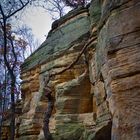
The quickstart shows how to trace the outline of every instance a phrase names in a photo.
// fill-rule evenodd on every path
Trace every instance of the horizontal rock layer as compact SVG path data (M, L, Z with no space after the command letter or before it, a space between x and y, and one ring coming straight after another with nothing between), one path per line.
M48 84L51 88L53 97L55 98L55 105L50 122L50 130L54 139L59 140L125 140L123 139L132 140L139 140L140 134L140 91L140 63L140 13L140 2L136 0L118 0L114 1L108 0L98 1L100 0L93 0L88 8L80 8L69 13L61 19L57 21L52 25L52 29L49 34L45 42L41 45L39 49L32 54L25 62L22 66L22 73L21 78L23 79L22 86L23 107L22 114L19 118L20 122L17 139L20 140L29 139L40 140L44 140L44 136L42 130L44 114L47 108L47 101L45 98L43 91L44 86L43 77L50 73L58 73L69 66L73 62L77 59L77 57L83 48L87 45L87 49L81 56L77 62L71 67L62 73L56 75L51 78Z

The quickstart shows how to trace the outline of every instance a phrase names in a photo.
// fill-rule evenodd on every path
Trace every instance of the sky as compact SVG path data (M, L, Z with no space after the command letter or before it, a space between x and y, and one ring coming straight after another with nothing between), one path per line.
M21 20L22 18L22 24L25 24L32 29L32 32L39 41L39 42L43 43L41 42L45 41L47 33L48 33L51 28L51 26L52 22L53 22L50 14L44 11L44 9L40 8L36 8L38 7L34 8L27 9L25 13L23 14Z
M23 24L27 24L32 30L33 33L37 39L40 39L38 40L42 43L44 41L45 41L47 35L51 28L52 22L54 21L49 13L50 12L45 11L43 8L39 7L32 7L28 9L26 9L25 15L24 13L22 18ZM66 7L65 9L65 13L69 13L67 12L71 10L71 8L70 7Z
M36 39L38 39L40 45L41 44L45 41L45 40L48 33L51 29L52 21L53 23L52 16L48 13L50 12L45 11L43 8L39 7L29 6L31 7L27 8L20 13L19 20L14 21L14 23L16 23L15 27L19 25L22 26L20 25L25 25L25 24L30 28L32 29L32 32ZM66 13L71 10L70 8L66 8L65 10L65 14Z

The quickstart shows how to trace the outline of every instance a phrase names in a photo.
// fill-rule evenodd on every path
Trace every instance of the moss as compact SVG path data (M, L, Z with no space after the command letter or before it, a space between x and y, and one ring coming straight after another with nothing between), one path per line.
M100 19L101 13L101 5L99 1L100 0L93 0L95 1L91 1L91 3L89 9L91 24L92 26L96 26L98 23Z
M72 43L75 42L85 35L89 32L89 26L90 24L89 17L82 16L68 23L64 26L53 32L50 37L48 37L46 41L41 45L39 49L34 52L30 57L28 57L22 65L21 67L22 71L23 72L28 70L34 67L43 63L44 62L49 61L49 57L50 58L54 57L54 55L59 54L59 55L66 50L70 48Z
M66 124L65 124L57 126L57 130L59 130L54 134L53 135L53 139L56 140L79 140L81 137L84 131L84 126L80 124L74 124L68 123Z
M82 139L83 140L96 140L94 139L95 137L96 132L94 131L93 131L86 129L83 134Z

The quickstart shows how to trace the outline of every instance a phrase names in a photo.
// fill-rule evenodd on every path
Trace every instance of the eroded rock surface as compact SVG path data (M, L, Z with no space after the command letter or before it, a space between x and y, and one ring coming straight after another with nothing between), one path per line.
M88 8L82 8L72 11L61 19L55 22L46 40L37 51L28 58L22 66L22 76L23 81L22 86L23 108L23 112L20 118L20 123L18 133L18 140L44 140L44 136L42 130L44 113L47 108L47 101L43 93L43 78L46 73L56 73L61 71L74 62L84 46L88 43L88 46L86 50L75 64L63 73L55 75L50 79L49 84L52 90L52 94L55 99L55 107L50 122L50 130L54 139L55 140L125 140L139 140L140 136L140 55L140 2L137 0L118 0L114 1L110 0L104 0L101 2L98 0L93 0ZM89 43L87 42L90 40L94 40Z

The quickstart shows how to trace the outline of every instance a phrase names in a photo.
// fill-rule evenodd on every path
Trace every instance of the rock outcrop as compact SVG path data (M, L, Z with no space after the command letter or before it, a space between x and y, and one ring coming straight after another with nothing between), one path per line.
M62 73L54 75L49 81L49 85L52 90L52 94L55 99L55 107L50 122L50 130L54 139L55 140L135 140L139 140L140 136L140 64L140 2L136 0L115 0L117 1L105 0L101 1L97 0L93 0L89 7L76 9L70 12L65 16L59 20L53 23L52 28L45 42L26 60L22 66L22 89L23 107L22 114L19 118L20 122L17 140L44 140L44 136L42 130L44 114L47 108L47 101L45 98L43 91L43 77L48 74L57 73L68 67L71 63L76 62L71 67ZM86 45L86 49L77 60L77 58Z

